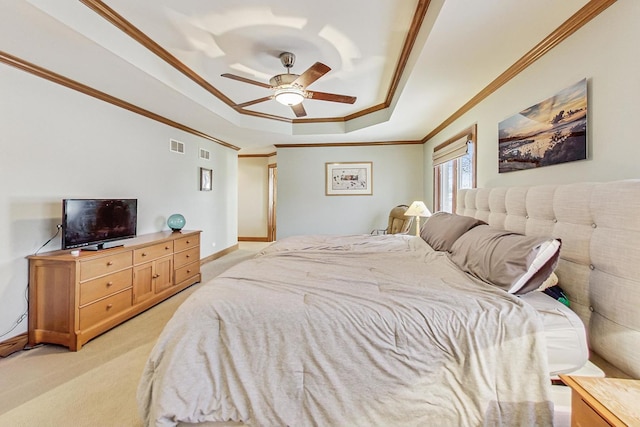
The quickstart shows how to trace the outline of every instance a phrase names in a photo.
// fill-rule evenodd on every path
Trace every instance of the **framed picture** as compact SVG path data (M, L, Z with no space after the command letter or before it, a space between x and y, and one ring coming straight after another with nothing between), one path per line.
M529 169L573 161L587 159L587 80L583 79L549 98L521 111L499 123L498 155L499 159L499 173Z
M200 191L211 191L212 189L212 170L210 169L200 167Z
M372 195L372 162L343 162L339 163L325 163L326 185L326 196L341 195Z

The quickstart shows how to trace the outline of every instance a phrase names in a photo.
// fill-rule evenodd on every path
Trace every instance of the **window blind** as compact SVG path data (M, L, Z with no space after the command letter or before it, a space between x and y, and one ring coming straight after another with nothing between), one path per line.
M468 149L469 135L466 135L456 140L451 143L444 146L440 146L435 149L432 156L433 162L433 167L449 161L463 156L468 153Z

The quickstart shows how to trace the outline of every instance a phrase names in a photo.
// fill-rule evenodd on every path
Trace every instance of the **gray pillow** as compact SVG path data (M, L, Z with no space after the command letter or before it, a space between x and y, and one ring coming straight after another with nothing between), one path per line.
M527 236L493 228L487 225L476 227L464 234L453 244L450 259L462 270L486 282L494 285L510 293L521 295L537 289L550 275L554 270L558 261L561 244L560 240L544 237Z
M443 212L437 212L430 216L421 228L420 235L435 251L450 251L453 244L459 237L469 230L486 222L471 217Z

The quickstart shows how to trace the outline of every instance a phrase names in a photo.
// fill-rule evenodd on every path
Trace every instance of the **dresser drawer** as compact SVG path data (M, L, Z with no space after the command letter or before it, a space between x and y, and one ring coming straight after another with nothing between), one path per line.
M118 271L126 268L132 266L132 254L131 250L126 252L123 252L112 255L99 258L88 261L81 262L80 269L80 281L88 280L100 276Z
M200 247L196 247L174 254L174 267L179 268L186 265L196 261L200 261L199 255L200 251Z
M175 284L178 284L187 279L194 276L198 275L200 272L200 265L199 261L194 263L190 264L175 270Z
M129 289L93 303L79 309L79 317L80 329L83 330L91 327L118 314L132 306L132 291Z
M177 252L200 245L200 237L198 233L193 235L181 238L175 240L175 252Z
M143 248L134 250L134 264L138 264L156 259L169 254L173 253L173 241L169 241L153 245Z
M91 302L117 292L126 288L132 286L132 268L128 268L128 269L94 279L80 284L80 306L85 305Z

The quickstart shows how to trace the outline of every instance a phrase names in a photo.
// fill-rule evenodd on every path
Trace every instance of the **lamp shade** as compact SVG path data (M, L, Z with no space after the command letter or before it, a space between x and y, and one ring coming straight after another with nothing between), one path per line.
M406 216L427 217L431 216L431 213L424 203L421 201L414 201L407 210L404 215Z
M414 216L416 219L416 228L415 230L416 236L419 236L420 230L420 217L427 217L431 216L431 213L424 203L421 201L414 201L407 210L404 215L407 216Z

